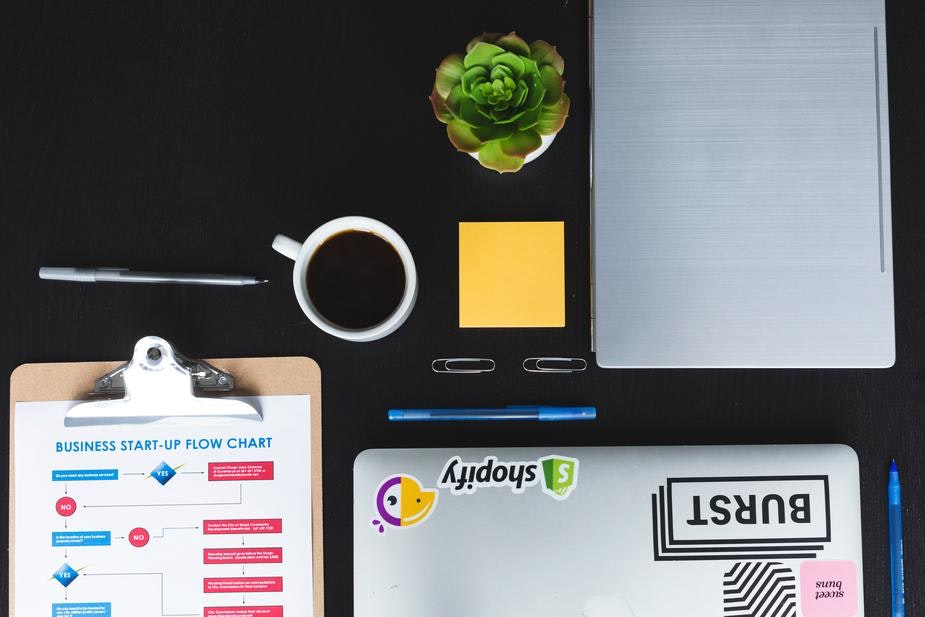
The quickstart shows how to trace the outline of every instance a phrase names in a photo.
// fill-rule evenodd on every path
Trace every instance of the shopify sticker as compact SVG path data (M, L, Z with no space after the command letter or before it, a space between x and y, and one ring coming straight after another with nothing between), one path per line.
M438 488L449 489L453 495L472 494L481 488L509 488L514 494L522 494L529 487L539 484L543 492L558 500L565 500L577 485L578 459L557 455L548 455L537 460L509 462L501 461L496 456L487 456L480 462L464 462L461 457L455 456L449 459L444 466L437 483Z

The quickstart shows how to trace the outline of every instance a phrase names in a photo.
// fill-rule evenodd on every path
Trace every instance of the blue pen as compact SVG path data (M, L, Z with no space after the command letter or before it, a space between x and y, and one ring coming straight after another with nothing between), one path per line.
M890 467L888 489L889 515L891 575L893 617L904 617L905 613L904 602L904 580L903 557L901 498L898 468L894 459Z
M388 419L393 422L408 421L489 421L512 420L561 421L584 420L596 420L596 408L591 406L579 407L533 406L510 405L503 408L438 409L388 409Z

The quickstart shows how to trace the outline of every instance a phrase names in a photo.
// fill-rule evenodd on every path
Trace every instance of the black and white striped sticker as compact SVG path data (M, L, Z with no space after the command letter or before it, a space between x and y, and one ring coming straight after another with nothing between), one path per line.
M795 577L791 569L779 562L737 562L723 576L724 613L725 617L796 617L796 592Z

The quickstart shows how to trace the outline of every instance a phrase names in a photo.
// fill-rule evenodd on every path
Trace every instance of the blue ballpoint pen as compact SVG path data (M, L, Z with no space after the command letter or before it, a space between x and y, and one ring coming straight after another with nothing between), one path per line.
M512 405L502 408L439 409L388 409L388 419L393 422L408 421L488 421L511 420L561 421L582 420L594 420L596 416L596 408L591 406L573 407Z
M891 578L892 592L892 611L893 617L904 617L905 613L904 602L904 583L901 497L898 468L894 459L890 467L888 489L889 515L890 547Z

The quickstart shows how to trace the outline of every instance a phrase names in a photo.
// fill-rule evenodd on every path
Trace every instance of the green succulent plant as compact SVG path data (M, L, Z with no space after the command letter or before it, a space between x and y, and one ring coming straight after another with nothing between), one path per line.
M484 167L500 172L515 172L523 166L526 156L542 146L542 137L556 134L563 126L569 110L570 100L564 92L564 61L554 46L541 39L528 44L515 33L484 33L468 43L465 54L452 54L446 57L437 68L431 99L436 118L447 126L448 139L459 151L478 154L478 159Z

